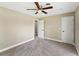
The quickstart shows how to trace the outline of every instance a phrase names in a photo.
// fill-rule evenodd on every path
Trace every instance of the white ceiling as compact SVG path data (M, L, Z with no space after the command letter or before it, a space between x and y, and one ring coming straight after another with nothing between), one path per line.
M74 12L78 6L79 4L78 2L49 2L53 7L53 9L45 10L49 13L47 14L45 14L39 11L39 12L36 16L35 13L37 11L33 10L25 10L28 9L33 9L31 8L36 9L36 4L35 6L34 2L0 2L0 6L10 9L21 12L27 14L34 16L39 17L51 16L61 14L70 12ZM39 4L43 5L41 6L47 6L45 4L47 3L45 2L40 2Z

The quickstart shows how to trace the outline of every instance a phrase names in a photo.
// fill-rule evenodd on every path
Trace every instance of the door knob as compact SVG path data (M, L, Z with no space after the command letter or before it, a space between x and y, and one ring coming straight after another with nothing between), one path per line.
M64 32L63 30L62 32Z

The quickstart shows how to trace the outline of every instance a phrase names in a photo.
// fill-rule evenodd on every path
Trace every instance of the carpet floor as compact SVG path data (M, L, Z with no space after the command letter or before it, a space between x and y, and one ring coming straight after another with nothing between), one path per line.
M8 50L4 52L0 53L0 56L77 56L77 52L74 46L70 44L62 43L50 40L44 39L43 39L36 37L34 41L33 39L32 41L26 43L14 48Z

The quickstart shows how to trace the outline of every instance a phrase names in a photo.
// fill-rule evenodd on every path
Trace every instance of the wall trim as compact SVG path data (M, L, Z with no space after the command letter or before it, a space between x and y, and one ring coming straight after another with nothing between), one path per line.
M45 37L45 39L50 40L51 40L59 42L66 43L64 41L51 38L47 37ZM75 47L75 44L71 44L74 45ZM68 42L67 44L69 44Z
M0 50L0 53L8 50L18 46L30 41L34 40L34 36L33 38L22 42L18 43L6 48Z
M75 46L77 53L78 57L79 56L79 52L76 44Z
M56 41L59 42L63 42L63 41L51 38L47 37L45 37L45 39L50 40Z

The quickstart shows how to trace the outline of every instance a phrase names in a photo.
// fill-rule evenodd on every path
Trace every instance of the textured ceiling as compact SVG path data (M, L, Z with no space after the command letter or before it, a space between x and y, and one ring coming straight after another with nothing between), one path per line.
M39 11L39 12L36 16L35 13L37 11L33 10L27 10L25 9L30 9L31 8L36 9L36 4L35 6L34 2L0 2L0 6L3 7L17 11L21 12L25 14L27 14L38 17L52 16L55 15L62 14L70 12L74 12L78 6L79 4L78 2L48 2L52 5L50 6L53 6L53 9L45 10L49 13L47 14L45 14ZM46 7L46 2L40 2L39 4L45 7Z

